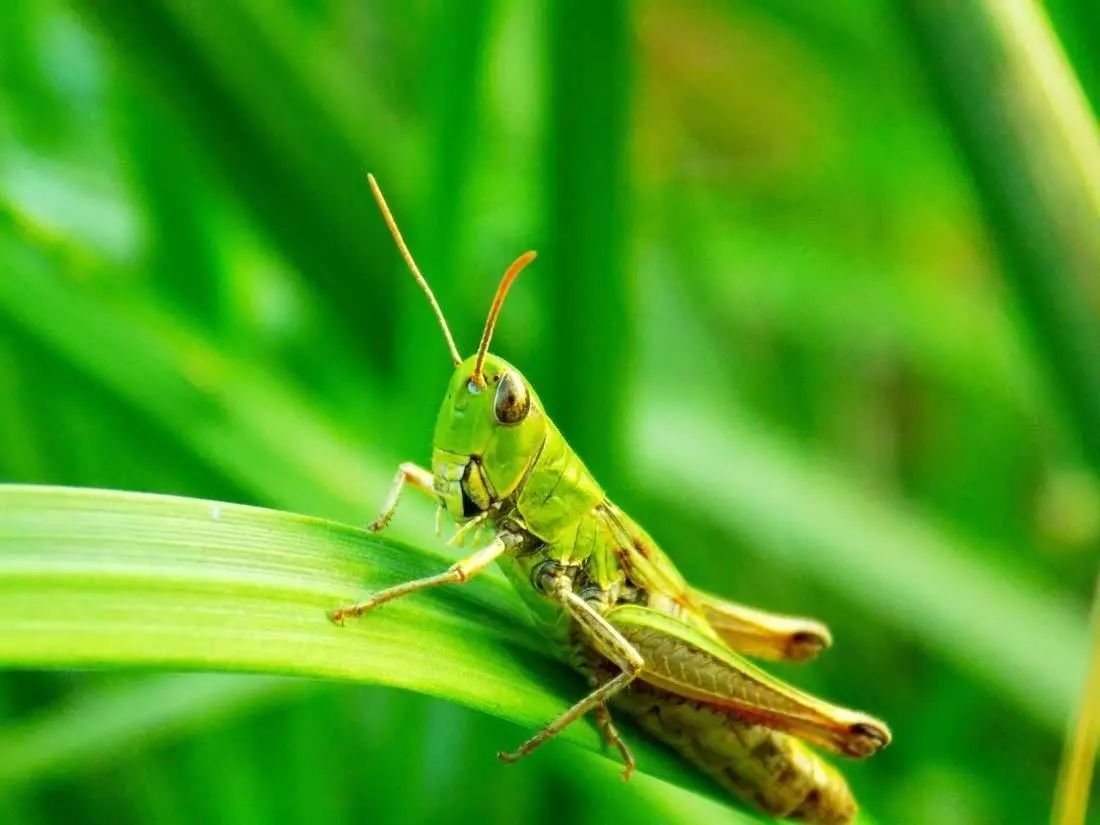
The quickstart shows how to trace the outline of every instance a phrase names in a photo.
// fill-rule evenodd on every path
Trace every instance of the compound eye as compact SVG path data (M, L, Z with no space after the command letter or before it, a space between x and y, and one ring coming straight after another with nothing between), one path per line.
M495 397L494 410L496 420L502 424L515 424L520 422L528 415L531 405L529 392L523 379L516 373L510 371L504 373L498 385Z

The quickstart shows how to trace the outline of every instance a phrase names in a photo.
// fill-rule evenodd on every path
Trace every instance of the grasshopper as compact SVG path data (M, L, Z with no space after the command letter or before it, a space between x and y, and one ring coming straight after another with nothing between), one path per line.
M890 743L888 726L875 718L822 701L776 679L743 657L800 661L811 659L832 642L827 627L813 620L767 613L721 599L689 586L668 557L639 525L612 503L551 420L534 390L515 367L487 351L508 289L536 254L524 253L507 269L495 293L476 354L462 359L438 303L410 253L373 175L367 179L400 252L436 315L455 368L435 424L431 471L411 463L401 464L380 515L367 529L381 532L391 520L406 485L428 495L458 526L453 542L485 527L494 528L492 541L439 574L399 584L330 613L336 623L362 615L394 599L440 585L464 583L497 561L559 654L588 679L592 691L514 751L497 754L505 763L519 760L591 711L607 742L621 754L627 780L636 762L612 722L610 707L632 716L638 725L674 749L738 797L770 815L825 825L848 823L858 809L844 778L802 742L848 757L867 758Z

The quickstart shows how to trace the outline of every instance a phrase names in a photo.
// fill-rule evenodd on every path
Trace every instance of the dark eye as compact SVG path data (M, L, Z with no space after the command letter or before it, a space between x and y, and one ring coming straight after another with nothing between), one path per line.
M506 372L501 378L496 391L494 409L496 419L503 424L516 424L523 420L527 415L530 409L530 398L528 390L522 378L514 372Z

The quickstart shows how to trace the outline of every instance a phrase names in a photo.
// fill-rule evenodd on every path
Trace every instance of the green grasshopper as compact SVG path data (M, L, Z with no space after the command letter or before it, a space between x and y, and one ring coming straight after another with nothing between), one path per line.
M435 312L455 367L435 425L431 472L411 463L401 464L381 512L368 529L381 532L391 520L406 484L428 495L459 525L454 540L487 526L496 530L490 543L438 574L391 587L362 602L335 610L330 617L339 624L399 597L444 584L465 583L497 560L562 658L588 678L592 691L514 751L498 754L506 762L517 761L591 711L609 744L622 755L626 780L635 768L634 758L612 723L609 705L632 716L638 725L676 750L734 794L771 815L825 825L849 822L858 808L843 777L798 740L850 757L869 757L890 742L888 726L872 717L824 702L776 679L741 656L806 661L832 643L827 628L813 620L771 614L725 601L691 587L649 535L609 499L547 415L536 393L517 369L487 350L509 286L536 254L522 254L505 272L491 305L476 355L462 359L437 301L415 263L374 178L369 176L371 188L402 256Z

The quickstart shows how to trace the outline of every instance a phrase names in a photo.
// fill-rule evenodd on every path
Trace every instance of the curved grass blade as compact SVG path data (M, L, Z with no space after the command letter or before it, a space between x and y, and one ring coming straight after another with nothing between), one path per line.
M466 586L398 603L365 620L337 628L327 620L326 611L356 594L443 567L445 560L426 552L375 538L363 531L331 522L277 511L184 498L84 489L5 485L0 492L0 667L43 668L116 667L242 671L384 684L445 698L534 729L568 706L581 685L560 663L549 658L528 624L521 603L503 582L478 578ZM659 747L640 739L634 744L642 770L691 791L725 802L717 791ZM595 727L575 725L562 736L593 751L602 749ZM12 743L0 735L0 754L11 753Z

